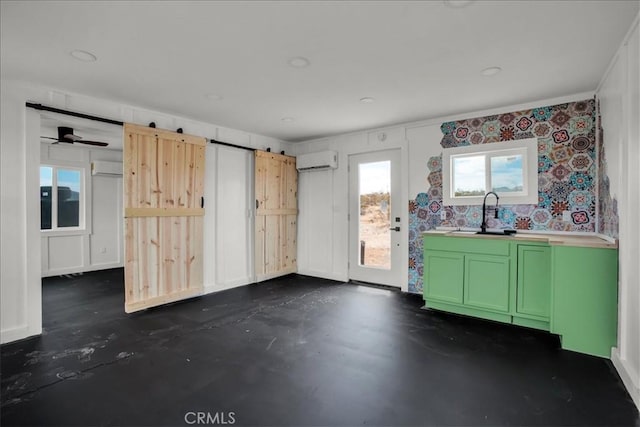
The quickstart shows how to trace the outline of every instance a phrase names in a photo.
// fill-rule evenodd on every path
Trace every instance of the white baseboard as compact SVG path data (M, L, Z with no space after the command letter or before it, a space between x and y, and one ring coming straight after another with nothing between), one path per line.
M297 274L308 276L327 279L332 280L343 282L348 282L348 277L345 275L324 272L311 270L299 270Z
M634 371L633 367L629 366L628 362L624 359L620 359L620 354L618 348L613 347L612 351L611 358L613 364L621 378L629 394L639 411L640 411L640 385L638 382L640 379L638 373Z
M209 285L205 285L203 289L203 295L205 295L230 289L248 285L254 283L252 280L239 280L237 281L233 281L222 285L218 284Z
M32 335L38 335L36 334L30 334L28 325L22 325L13 328L3 329L0 332L0 343L4 344L26 338Z
M121 263L105 263L103 264L96 264L84 267L85 266L66 268L64 269L50 270L42 273L42 278L70 274L81 273L117 268L123 268L125 264Z

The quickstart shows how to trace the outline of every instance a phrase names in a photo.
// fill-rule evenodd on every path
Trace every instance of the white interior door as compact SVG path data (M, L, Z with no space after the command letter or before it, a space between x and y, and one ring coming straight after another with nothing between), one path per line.
M400 150L388 150L377 152L353 155L349 157L349 279L398 287L401 287L401 237L407 224L401 224L400 187Z

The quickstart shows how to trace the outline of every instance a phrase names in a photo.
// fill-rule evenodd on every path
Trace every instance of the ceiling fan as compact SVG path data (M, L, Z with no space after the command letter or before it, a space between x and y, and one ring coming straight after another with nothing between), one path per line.
M74 134L72 128L68 127L60 126L58 129L58 138L52 137L41 136L42 139L54 140L53 144L62 143L67 143L72 144L77 143L96 146L105 147L109 144L105 142L85 140L81 137Z

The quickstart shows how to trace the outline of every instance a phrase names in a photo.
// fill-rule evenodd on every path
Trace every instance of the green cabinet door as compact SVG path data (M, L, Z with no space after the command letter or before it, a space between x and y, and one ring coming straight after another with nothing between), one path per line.
M618 258L617 249L558 246L553 246L552 251L552 272L553 296L551 326L551 331L561 335L562 348L608 358L617 341L617 300Z
M518 245L518 257L516 313L540 317L548 320L549 316L551 297L551 248L547 246Z
M509 312L510 266L510 258L499 256L467 254L465 258L464 293L464 304L470 306L504 312Z
M425 250L424 255L424 282L423 287L424 299L430 299L455 303L462 303L463 299L464 259L464 255L457 253L451 253Z

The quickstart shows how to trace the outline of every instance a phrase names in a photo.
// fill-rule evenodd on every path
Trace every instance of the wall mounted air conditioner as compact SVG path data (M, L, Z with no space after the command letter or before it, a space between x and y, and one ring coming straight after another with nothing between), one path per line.
M336 151L324 151L320 152L299 155L296 158L296 168L300 171L308 171L332 169L336 169L338 166L338 156Z
M123 175L123 164L119 162L103 161L93 161L91 165L91 171L92 175L97 176L113 176L115 177Z

